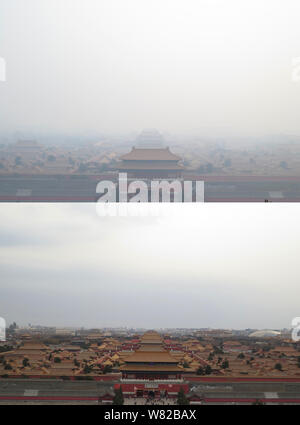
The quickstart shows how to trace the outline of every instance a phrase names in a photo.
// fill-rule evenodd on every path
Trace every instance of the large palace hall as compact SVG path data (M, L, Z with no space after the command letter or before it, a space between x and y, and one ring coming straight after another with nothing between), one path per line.
M125 363L120 369L122 373L122 380L171 380L179 382L182 381L183 368L178 365L179 361L175 356L171 355L169 351L164 348L162 338L157 332L149 331L142 336L140 347L132 354L124 359Z

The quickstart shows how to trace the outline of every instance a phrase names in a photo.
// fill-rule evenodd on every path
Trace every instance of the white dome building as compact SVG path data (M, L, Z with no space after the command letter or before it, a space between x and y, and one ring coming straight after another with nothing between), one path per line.
M258 330L260 331L256 331L250 334L249 337L275 337L281 334L281 332L272 330Z

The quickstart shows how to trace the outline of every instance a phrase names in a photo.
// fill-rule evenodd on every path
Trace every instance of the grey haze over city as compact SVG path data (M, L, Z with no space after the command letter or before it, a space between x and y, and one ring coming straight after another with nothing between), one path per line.
M244 135L267 134L300 134L299 110L300 106L300 84L292 81L292 60L300 56L299 0L162 0L0 0L0 56L5 59L7 68L7 81L0 83L1 132L54 132L84 134L99 132L114 134L128 133L144 128L153 127L175 134Z
M158 217L99 217L94 204L52 204L8 203L2 205L0 211L0 315L10 323L61 326L107 327L111 326L156 327L275 328L289 327L293 318L299 315L299 254L300 249L299 204L172 204L172 212Z

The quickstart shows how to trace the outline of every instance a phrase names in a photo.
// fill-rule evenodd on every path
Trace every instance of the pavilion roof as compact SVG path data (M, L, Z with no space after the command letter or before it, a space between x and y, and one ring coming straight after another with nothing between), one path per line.
M166 351L164 347L162 345L158 344L142 344L138 350L136 351L149 351L160 352L164 352Z
M131 363L135 362L139 363L148 363L146 362L153 363L179 363L177 362L179 361L166 351L165 352L155 351L136 351L135 353L123 359L127 363Z
M143 336L142 335L140 339L143 343L144 342L151 340L150 341L162 342L163 340L163 338L156 332L146 332Z
M17 356L26 356L30 357L31 356L38 356L43 357L47 354L45 352L40 350L28 349L24 350L21 348L22 349L15 350L14 353ZM5 352L4 354L6 354Z
M126 365L119 367L120 371L129 371L127 372L134 371L141 372L145 371L145 372L149 371L154 372L184 372L182 371L184 370L176 365L157 365L131 364L124 364Z
M161 160L160 163L156 162L144 163L139 163L137 160L134 164L130 163L130 164L126 162L118 164L117 168L120 170L124 169L139 170L162 170L160 169L167 170L183 170L182 166L176 163L165 163Z
M170 151L169 148L162 149L158 148L153 148L149 149L143 148L137 148L133 147L131 152L127 153L121 157L122 160L141 161L139 160L151 161L155 160L156 161L177 161L181 160L181 158Z
M151 339L141 339L140 343L142 344L149 345L160 345L164 342L163 341L159 339L154 339L155 338Z
M24 342L20 349L25 350L46 350L50 348L43 344L38 342L34 342L28 341L29 342Z

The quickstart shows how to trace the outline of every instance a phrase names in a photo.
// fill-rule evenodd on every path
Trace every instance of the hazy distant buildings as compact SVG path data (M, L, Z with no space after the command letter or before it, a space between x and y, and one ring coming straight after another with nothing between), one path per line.
M11 145L10 150L13 153L23 155L28 155L32 156L32 155L40 153L43 149L43 147L38 143L34 140L20 140L15 143L16 144Z
M164 145L164 139L163 137L157 130L153 129L146 129L148 130L143 130L136 140L136 143L139 148L162 148Z

